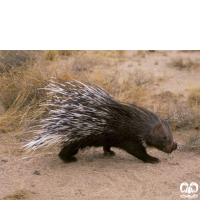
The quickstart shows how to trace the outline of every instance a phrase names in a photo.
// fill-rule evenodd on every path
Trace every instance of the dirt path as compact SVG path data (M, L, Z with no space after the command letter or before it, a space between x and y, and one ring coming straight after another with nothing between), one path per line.
M191 153L181 152L176 151L169 155L153 149L149 150L150 154L155 156L161 159L161 163L155 165L142 163L141 161L121 150L115 149L116 156L112 157L105 157L101 148L93 148L82 153L80 152L77 157L78 159L77 163L63 164L57 156L56 151L47 153L37 154L29 160L20 160L21 157L25 156L24 153L21 153L17 144L9 148L9 144L6 144L7 136L1 136L1 140L0 169L0 197L2 198L9 194L10 199L19 199L23 197L27 199L49 200L70 199L133 199L137 200L142 199L161 199L165 200L174 199L180 199L180 184L183 182L195 182L200 183L199 156Z

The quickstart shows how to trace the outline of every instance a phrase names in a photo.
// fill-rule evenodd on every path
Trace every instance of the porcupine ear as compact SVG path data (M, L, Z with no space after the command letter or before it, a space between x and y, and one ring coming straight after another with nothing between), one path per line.
M161 123L157 125L153 128L153 133L156 134L157 134L162 127L162 123Z

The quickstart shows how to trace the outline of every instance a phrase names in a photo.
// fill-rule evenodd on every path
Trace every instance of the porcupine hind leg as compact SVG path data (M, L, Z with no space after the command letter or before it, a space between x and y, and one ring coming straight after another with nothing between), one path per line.
M73 156L78 153L78 148L68 145L70 146L66 146L63 148L62 149L59 154L60 155L58 155L61 160L66 163L73 162L77 161L78 160L74 157Z
M103 146L104 154L104 155L108 155L113 156L115 155L115 152L111 150L110 151L110 146L107 145Z

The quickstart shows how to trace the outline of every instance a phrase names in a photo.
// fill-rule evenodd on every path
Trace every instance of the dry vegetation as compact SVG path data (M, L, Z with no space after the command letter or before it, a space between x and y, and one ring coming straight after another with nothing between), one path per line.
M40 54L42 53L39 51L27 51L15 50L11 51L7 50L5 51L0 51L0 73L4 72L2 71L7 71L11 69L12 68L25 66L29 66L35 63L37 58L38 61L39 57L39 53Z
M23 200L28 199L28 193L26 191L20 190L18 191L17 191L13 194L8 195L3 198L2 200Z
M190 69L199 67L199 62L192 60L189 58L185 58L180 57L176 58L172 59L172 60L170 64L171 67L174 67L180 69L184 69L188 70Z
M116 99L119 101L133 103L147 108L155 112L168 121L174 130L187 130L191 129L200 130L200 89L192 89L188 98L181 98L180 94L174 94L168 91L161 92L152 96L152 89L159 80L152 72L146 71L140 68L136 68L132 71L128 73L120 71L118 68L114 68L116 62L122 62L126 57L126 51L67 51L44 51L36 52L28 51L18 52L14 51L4 52L0 52L1 57L0 60L2 72L0 76L0 103L4 111L0 118L0 132L22 132L32 125L44 115L40 114L46 109L38 105L46 100L46 94L41 90L37 90L48 84L49 79L54 76L56 79L69 80L71 76L84 81L87 80L103 88ZM196 62L187 59L177 58L172 61L170 65L175 67L188 69L200 65ZM138 51L136 56L145 55L146 51ZM57 62L64 60L65 65L57 64ZM195 140L195 145L200 146L199 140ZM108 68L101 67L106 65ZM108 71L109 67L113 69ZM191 149L197 149L192 147Z
M73 54L71 53L74 51L66 50L47 50L45 51L44 51L46 58L46 59L51 60L55 60L56 58L57 57L61 55L65 56L69 56Z
M188 140L187 140L185 144L184 149L188 151L193 151L197 153L198 154L200 154L200 133L199 131L197 132L192 133Z
M193 105L199 106L200 104L200 88L195 88L191 89L189 97L189 100L192 106Z
M65 80L70 80L72 77L82 81L89 81L103 88L118 101L132 103L145 107L154 112L169 122L174 132L180 133L181 141L184 144L182 149L185 153L192 152L200 154L200 87L195 85L195 87L191 86L186 90L179 92L173 92L170 90L162 89L162 85L167 82L171 85L171 78L166 74L159 76L153 71L153 67L148 69L143 67L144 61L147 57L161 54L166 58L166 53L152 50L148 51L138 51L131 55L128 51L63 51L0 51L0 133L6 137L1 144L5 143L5 149L1 149L3 154L8 149L10 157L11 154L17 155L17 159L21 154L20 147L22 142L29 137L28 130L40 121L48 112L47 107L40 107L41 102L45 102L47 98L46 92L37 89L46 86L53 76L57 81ZM191 71L199 70L199 62L195 59L189 59L184 57L177 56L175 60L170 58L170 68L165 61L167 69L173 70L179 73L183 72L189 76ZM9 190L2 200L23 199L29 199L35 193L31 193L32 190L39 194L36 187L32 188L27 191L21 187L16 190L11 191ZM55 180L59 182L59 190L63 181L56 176ZM2 157L1 163L4 162L9 164L7 160ZM167 162L167 166L177 166ZM50 167L53 168L54 162L50 162ZM158 62L156 57L155 65L159 66ZM13 172L13 163L9 160ZM52 174L43 170L52 178ZM67 170L70 170L70 166L66 165ZM88 165L88 163L84 160L84 165ZM187 69L182 71L175 69ZM132 62L126 63L127 59ZM101 166L105 167L104 161ZM138 178L135 174L133 179ZM4 140L9 140L7 144ZM125 180L123 175L121 180ZM34 166L34 170L38 169ZM14 142L16 144L11 146ZM8 143L9 148L6 147ZM56 164L56 171L58 167ZM106 178L108 174L106 171Z
M4 114L0 116L0 128L1 132L8 132L17 131L19 132L23 130L34 123L34 121L41 115L41 111L45 108L43 108L38 105L46 99L46 95L43 91L37 89L44 87L49 82L50 77L54 77L60 79L68 80L69 78L68 74L64 71L60 73L52 67L47 66L41 67L39 63L35 63L33 66L32 64L28 65L19 67L13 67L12 69L4 71L0 76L0 103L4 110Z

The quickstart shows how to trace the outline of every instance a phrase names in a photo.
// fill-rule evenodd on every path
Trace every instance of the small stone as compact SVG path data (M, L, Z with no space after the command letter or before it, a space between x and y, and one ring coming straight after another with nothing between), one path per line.
M40 171L37 171L37 170L32 174L39 175L40 175Z

